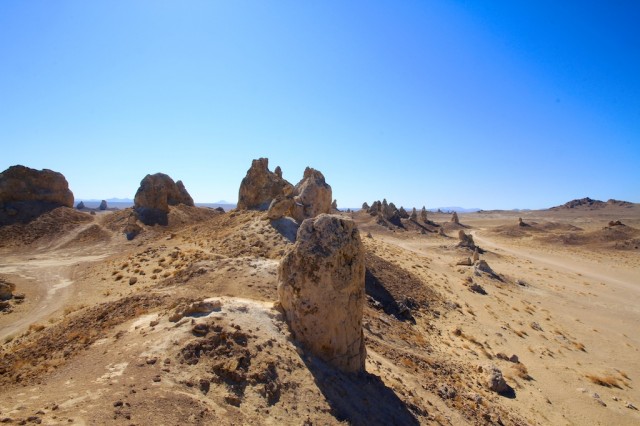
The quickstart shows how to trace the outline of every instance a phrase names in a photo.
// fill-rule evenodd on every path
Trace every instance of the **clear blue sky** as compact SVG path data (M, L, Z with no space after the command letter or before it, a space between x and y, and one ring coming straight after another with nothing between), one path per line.
M132 197L145 174L163 172L183 181L196 202L236 201L238 188L253 158L269 157L271 169L280 164L286 178L295 184L307 165L323 172L341 207L351 207L385 197L400 206L454 206L490 208L544 208L585 196L640 201L640 1L616 1L323 1L41 1L3 0L0 6L0 171L15 164L61 171L77 198Z

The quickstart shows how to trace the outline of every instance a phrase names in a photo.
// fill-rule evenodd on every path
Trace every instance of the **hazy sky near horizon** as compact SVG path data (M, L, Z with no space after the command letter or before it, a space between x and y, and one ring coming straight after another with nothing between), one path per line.
M354 207L383 198L406 207L546 208L576 198L621 199L640 203L640 2L633 0L591 1L253 1L35 1L7 0L0 3L0 171L14 164L57 170L65 175L76 198L133 198L140 181L148 173L162 172L182 181L196 202L236 201L240 182L254 158L269 157L271 170L280 165L287 180L297 183L307 165L322 171L341 207Z

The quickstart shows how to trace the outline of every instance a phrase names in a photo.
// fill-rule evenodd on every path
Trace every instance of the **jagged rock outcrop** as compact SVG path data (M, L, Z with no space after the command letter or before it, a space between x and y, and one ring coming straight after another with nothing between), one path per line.
M417 219L417 212L415 208L413 208L410 218L412 221L416 221Z
M425 206L423 206L420 215L420 219L421 217L422 222L426 223L428 222L427 211Z
M367 211L371 208L370 207L367 202L364 202L362 205L362 210Z
M331 205L331 211L334 212L338 211L338 208L337 201L338 200L334 199Z
M278 289L279 299L294 336L306 350L341 370L349 372L364 371L366 353L362 328L362 320L365 297L365 277L364 248L353 220L336 215L322 214L315 218L305 220L299 228L295 245L285 256L280 264Z
M458 235L459 240L458 247L468 248L472 250L476 250L476 246L472 235L468 235L463 231L465 230L459 230Z
M274 198L280 195L292 195L294 188L292 184L282 178L282 172L280 167L276 167L276 172L271 172L268 168L268 158L260 158L252 161L252 165L243 179L240 186L237 208L243 210L267 210Z
M80 201L78 204L77 202L76 209L81 210L85 208L85 205L83 201Z
M69 189L67 180L62 174L48 169L38 170L19 165L8 168L0 174L0 226L18 222L26 223L46 212L61 206L72 208L74 199L73 193Z
M107 203L107 201L106 200L102 200L99 206L99 210L106 210L108 208Z
M458 213L454 211L450 220L450 222L454 223L459 224L459 219L457 214Z
M165 174L161 173L157 173L152 175L146 175L141 182L134 199L134 208L141 222L147 225L168 225L168 220L169 206L184 204L188 206L194 206L193 200L186 190L181 181L174 182L172 178Z
M320 171L307 167L304 172L303 179L294 187L294 198L295 204L293 208L292 215L295 220L300 223L306 219L315 217L323 213L331 213L332 193L331 186L327 184L323 175Z
M474 263L479 261L479 252L477 246L474 250L473 256L472 259Z
M408 219L410 217L407 211L401 206L399 210L398 209L400 218L404 219Z

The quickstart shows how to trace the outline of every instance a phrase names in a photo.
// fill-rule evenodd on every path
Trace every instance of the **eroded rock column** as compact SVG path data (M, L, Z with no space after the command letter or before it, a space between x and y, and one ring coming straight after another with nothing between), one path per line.
M364 371L366 354L362 326L362 320L365 297L365 277L364 250L356 225L352 220L335 215L322 214L314 218L305 220L299 228L296 242L291 251L286 254L280 265L278 290L280 301L295 339L308 351L341 370L349 372Z

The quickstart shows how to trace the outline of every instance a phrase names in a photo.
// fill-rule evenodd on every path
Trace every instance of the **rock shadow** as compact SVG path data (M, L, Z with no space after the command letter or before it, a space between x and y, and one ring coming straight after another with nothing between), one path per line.
M283 236L289 240L290 242L295 243L298 229L299 225L295 220L289 217L283 217L272 221L271 222L272 227Z
M386 314L395 316L400 321L408 320L415 323L415 320L412 316L410 310L411 306L407 306L407 303L398 302L391 293L387 290L382 282L374 274L368 267L365 271L365 293L370 297L374 299L374 303L378 303Z
M420 423L404 402L396 395L392 389L388 388L378 376L365 372L357 374L351 373L345 373L335 369L316 357L302 357L307 367L314 377L316 384L331 407L332 413L337 420L356 426L383 425L419 425Z

